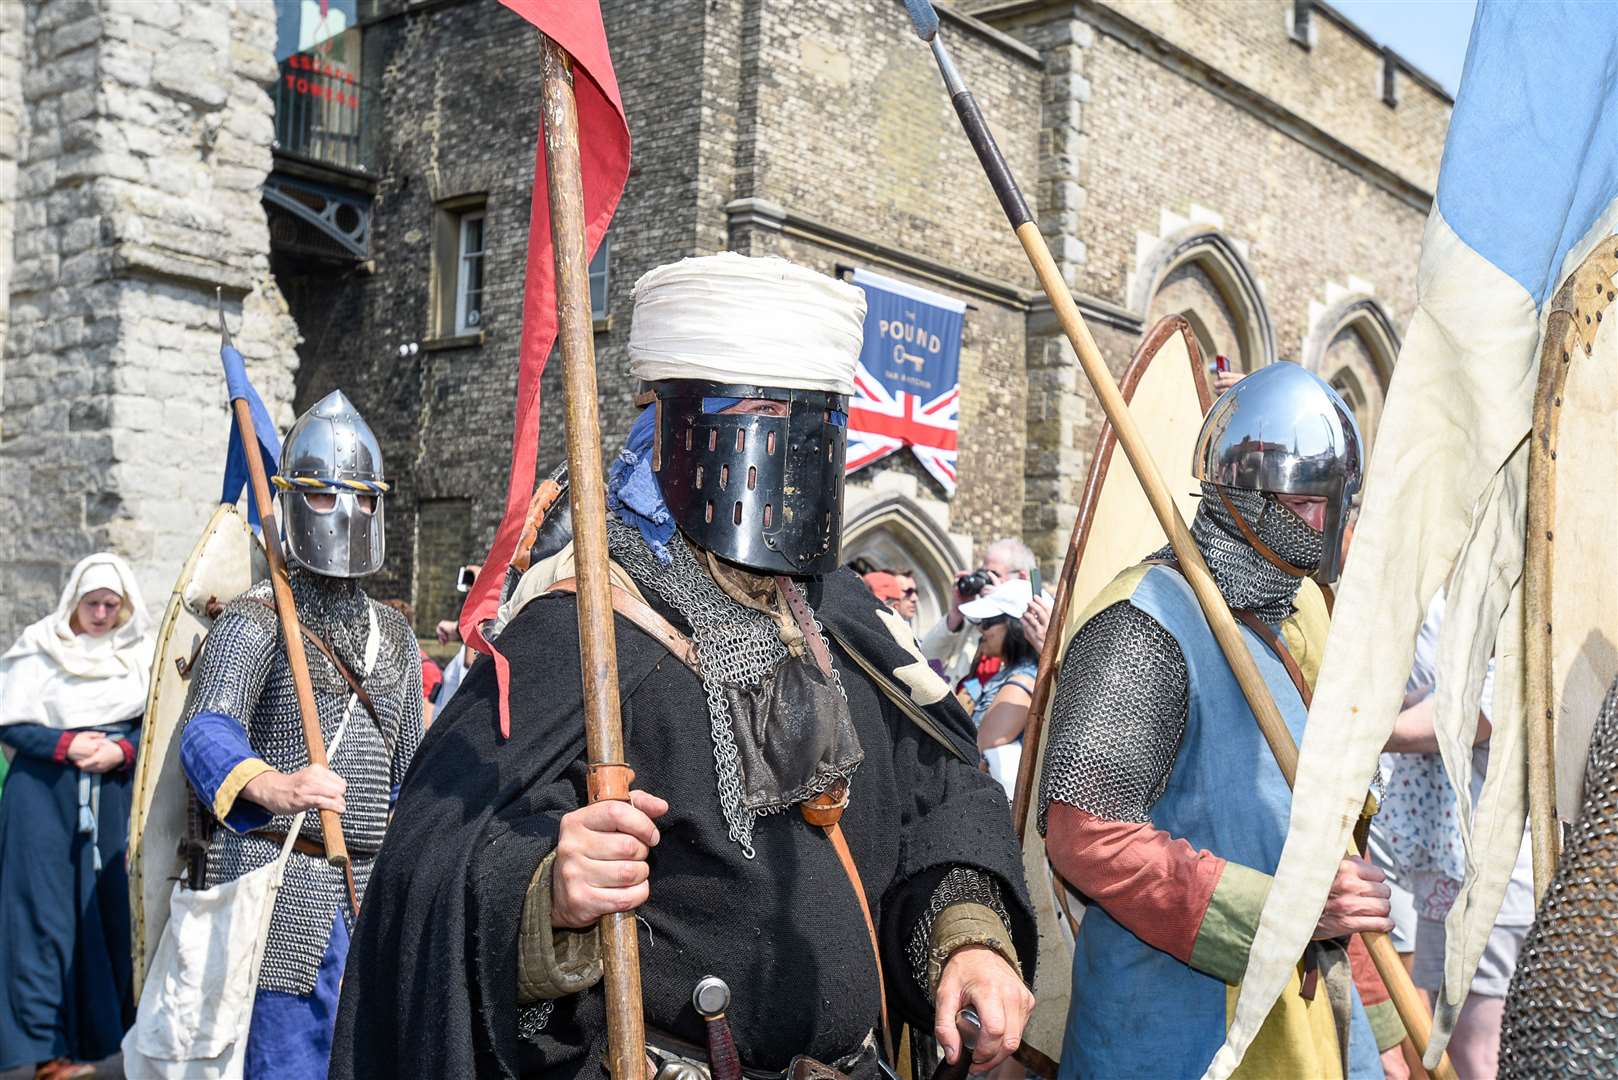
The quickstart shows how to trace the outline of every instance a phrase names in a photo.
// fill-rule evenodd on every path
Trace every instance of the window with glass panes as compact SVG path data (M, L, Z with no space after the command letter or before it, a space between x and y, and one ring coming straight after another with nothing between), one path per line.
M482 323L481 309L484 291L485 249L485 215L481 211L461 215L459 222L459 231L455 318L455 333L460 334L477 333Z
M589 265L589 285L593 320L604 320L608 314L608 301L607 288L608 284L610 236L603 238Z

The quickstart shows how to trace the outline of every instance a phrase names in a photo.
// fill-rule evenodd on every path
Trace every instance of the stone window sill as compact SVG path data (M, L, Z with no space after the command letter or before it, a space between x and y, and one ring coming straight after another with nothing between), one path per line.
M421 348L425 351L429 352L481 347L486 341L486 332L478 331L477 333L453 336L447 336L428 339L421 343Z
M613 324L611 315L594 318L592 323L593 333L603 333L610 332Z

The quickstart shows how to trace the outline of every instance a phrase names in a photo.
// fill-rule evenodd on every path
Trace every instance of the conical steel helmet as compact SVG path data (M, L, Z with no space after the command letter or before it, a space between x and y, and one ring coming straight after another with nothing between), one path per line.
M390 488L384 478L381 447L369 426L342 390L334 390L296 420L286 438L276 485L281 491L288 556L294 563L316 573L341 578L361 577L379 570L385 554L382 498Z

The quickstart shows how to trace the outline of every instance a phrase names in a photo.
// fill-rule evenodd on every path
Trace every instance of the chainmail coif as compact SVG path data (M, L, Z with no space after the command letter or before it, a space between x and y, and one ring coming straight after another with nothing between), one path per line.
M689 623L698 654L700 674L707 699L719 800L730 838L749 860L755 856L752 839L755 816L784 809L784 805L754 812L745 805L744 782L735 726L724 684L755 687L770 678L790 656L774 618L731 599L698 561L682 534L675 532L666 547L670 560L666 566L654 555L639 531L612 514L606 518L610 556L640 584L651 588ZM796 799L809 798L840 778L827 772L818 777L817 789L792 793ZM835 670L831 676L838 695L847 701ZM852 778L852 765L841 772L841 779Z
M1189 529L1221 593L1232 608L1252 610L1264 621L1275 627L1290 614L1301 580L1276 567L1248 543L1220 500L1218 487L1205 481L1202 485L1203 499ZM1312 573L1319 566L1323 549L1323 536L1265 492L1227 488L1225 494L1264 544L1297 569ZM1166 545L1151 558L1172 558L1172 549Z
M1618 1074L1618 683L1616 679L1607 693L1591 737L1581 818L1570 828L1563 856L1527 937L1508 991L1500 1041L1500 1076L1506 1080L1538 1080L1550 1077L1610 1078Z

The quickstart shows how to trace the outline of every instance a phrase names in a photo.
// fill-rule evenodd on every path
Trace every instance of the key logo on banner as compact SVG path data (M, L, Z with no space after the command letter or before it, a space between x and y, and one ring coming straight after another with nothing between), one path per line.
M864 270L856 270L852 281L866 292L868 306L862 351L855 372L855 392L849 407L846 473L851 473L907 446L950 496L957 486L957 448L959 424L959 353L966 305L959 300Z

